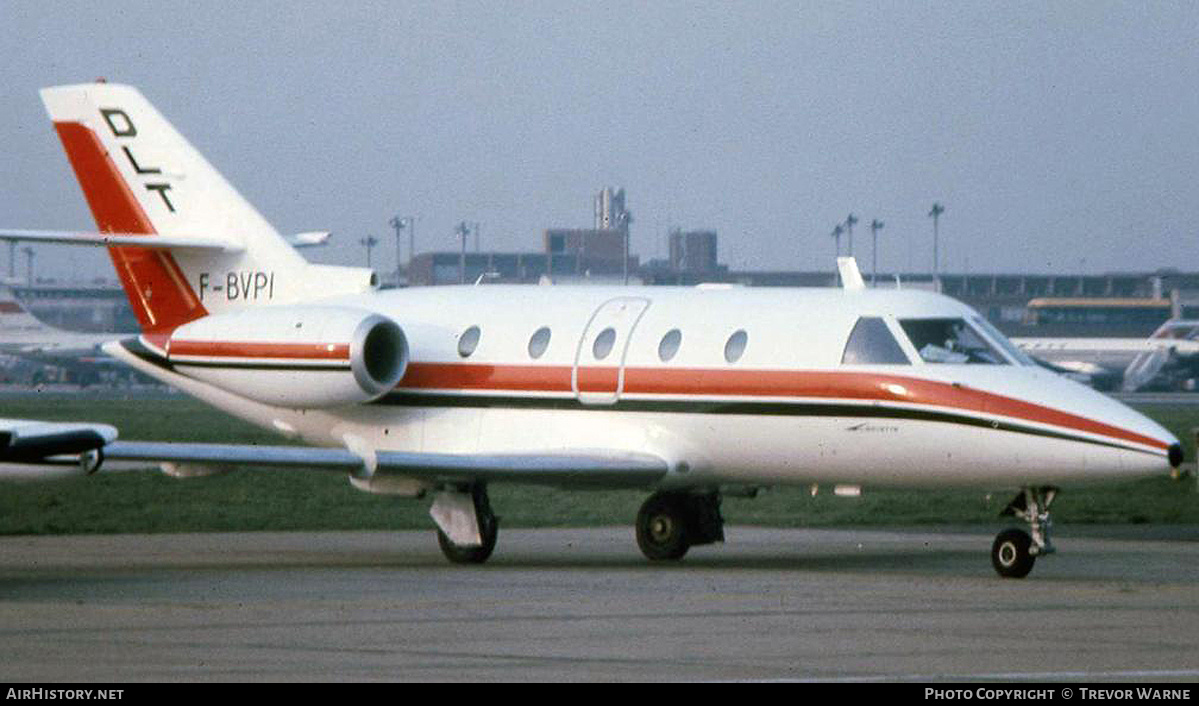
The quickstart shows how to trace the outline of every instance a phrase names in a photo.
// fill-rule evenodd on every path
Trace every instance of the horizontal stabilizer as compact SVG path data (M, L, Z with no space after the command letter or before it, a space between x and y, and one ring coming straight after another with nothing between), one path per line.
M325 231L311 231L295 234L287 237L286 240L293 248L301 248L321 246L326 245L331 237L331 232Z
M98 247L134 247L150 249L187 249L233 253L240 252L244 249L242 245L224 239L187 236L177 236L158 234L109 233L78 231L23 230L0 230L0 240L28 241L72 245L80 245Z

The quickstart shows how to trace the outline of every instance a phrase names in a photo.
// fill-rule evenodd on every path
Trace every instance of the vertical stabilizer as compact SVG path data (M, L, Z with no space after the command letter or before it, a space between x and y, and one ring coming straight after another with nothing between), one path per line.
M46 339L53 330L29 313L17 299L9 287L0 284L0 343L22 342L35 339L40 340Z
M122 247L108 250L144 333L164 333L207 314L278 303L289 303L370 289L370 271L309 265L277 232L134 87L99 83L46 88L40 92L101 233L153 234L218 240L236 245L231 250Z

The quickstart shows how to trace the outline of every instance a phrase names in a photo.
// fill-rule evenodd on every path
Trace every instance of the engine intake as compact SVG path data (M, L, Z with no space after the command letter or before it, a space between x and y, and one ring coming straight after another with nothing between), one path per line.
M373 400L394 388L404 375L408 361L408 344L402 329L392 320L380 314L346 307L324 306L282 306L211 315L179 327L166 344L167 360L182 373L235 394L271 405L308 408L360 403Z

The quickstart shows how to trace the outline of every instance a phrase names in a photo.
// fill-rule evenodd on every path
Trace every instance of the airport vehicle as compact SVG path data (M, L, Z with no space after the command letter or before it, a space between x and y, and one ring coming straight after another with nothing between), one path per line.
M1038 555L1050 552L1049 509L1060 485L1162 473L1181 462L1181 446L1164 428L1108 397L1041 369L966 305L933 292L866 289L852 259L841 260L843 288L456 286L377 291L369 270L309 264L133 88L105 83L48 88L41 94L98 225L100 232L63 237L107 245L143 329L140 336L105 346L127 364L234 415L308 445L276 447L121 441L107 428L74 427L38 433L38 426L12 420L0 425L0 460L25 463L74 455L88 472L110 459L161 461L176 475L212 473L239 464L348 472L352 485L368 492L432 497L440 547L451 562L478 563L490 557L498 534L486 487L497 482L540 483L574 488L635 486L651 493L635 520L638 545L650 560L678 560L693 546L722 540L721 491L781 484L920 487L965 486L1020 489L1008 509L1029 527L1001 532L992 549L993 565L1002 576L1025 576Z
M1188 381L1199 377L1199 320L1171 319L1162 324L1147 338L1074 337L1012 338L1012 342L1030 356L1074 374L1083 375L1098 389L1121 389L1126 392L1148 389L1177 389Z
M1024 323L1029 326L1057 328L1075 326L1111 331L1123 331L1125 336L1134 331L1148 332L1165 320L1177 315L1175 302L1168 298L1118 297L1039 297L1030 300L1026 305Z

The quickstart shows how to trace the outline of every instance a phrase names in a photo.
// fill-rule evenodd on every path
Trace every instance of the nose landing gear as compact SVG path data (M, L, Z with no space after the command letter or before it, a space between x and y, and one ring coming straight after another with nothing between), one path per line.
M1005 578L1023 578L1029 574L1038 556L1055 552L1049 537L1051 523L1049 509L1059 490L1054 487L1024 488L1004 510L1002 515L1016 517L1028 523L1030 532L1012 528L1000 532L993 544L991 555L993 567L999 575Z

